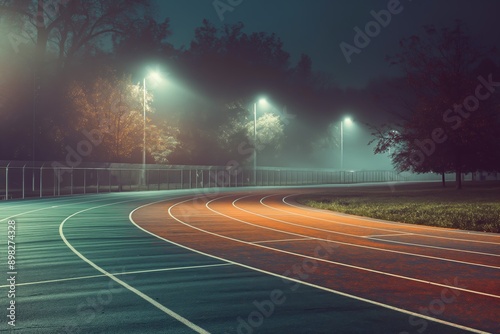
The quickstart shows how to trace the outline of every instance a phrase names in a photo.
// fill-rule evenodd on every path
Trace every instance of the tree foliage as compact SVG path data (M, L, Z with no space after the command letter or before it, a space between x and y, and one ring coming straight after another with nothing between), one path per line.
M462 22L457 22L454 28L438 30L432 26L426 26L424 37L412 36L401 41L399 54L388 58L391 63L400 66L405 72L408 86L414 94L415 98L404 118L397 125L392 124L376 128L373 134L377 143L374 153L386 153L390 148L394 149L392 159L396 168L401 171L407 170L419 173L432 172L444 173L449 172L456 172L457 187L461 188L461 174L464 172L500 170L498 159L493 158L499 143L498 138L495 134L499 129L498 110L495 106L497 97L487 90L492 87L485 87L484 80L499 79L498 70L487 58L491 51L474 45L465 31ZM479 99L476 95L481 91L485 98Z
M118 78L110 74L105 77L100 77L90 85L86 86L76 81L70 89L69 94L74 106L74 112L73 131L79 132L86 131L97 131L102 136L102 142L95 154L102 155L93 158L104 158L120 162L129 160L134 152L141 152L143 148L144 120L143 88L138 85L132 85L129 78ZM154 124L150 115L153 111L151 106L152 98L151 94L146 94L146 120L145 124L146 142L146 151L159 163L166 163L168 155L176 146L175 132L170 128L162 127Z
M3 18L16 22L9 34L11 40L16 46L24 44L32 44L34 48L34 61L44 65L49 55L56 60L59 67L67 66L78 54L89 53L96 49L103 47L103 38L124 34L140 20L141 14L147 9L149 1L143 0L92 0L78 1L62 0L58 1L48 0L4 0L0 5L0 12Z
M191 78L194 85L203 87L205 89L210 88L209 92L215 96L223 97L233 96L233 100L244 97L243 94L247 94L258 87L264 90L271 90L287 71L289 64L289 54L283 50L283 43L277 35L260 32L248 34L244 32L244 27L242 23L227 25L218 30L209 20L204 20L202 26L195 30L195 36L189 48L182 56L185 71ZM217 81L217 85L212 84Z

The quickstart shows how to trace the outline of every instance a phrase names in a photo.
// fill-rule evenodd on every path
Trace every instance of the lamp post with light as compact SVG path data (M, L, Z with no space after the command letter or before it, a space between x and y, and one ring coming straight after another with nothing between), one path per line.
M254 144L253 169L253 173L254 185L257 185L257 104L266 105L268 101L264 98L260 98L259 101L254 103Z
M340 142L341 156L340 169L343 170L344 158L344 123L347 125L353 124L351 118L347 117L343 120L341 121L340 128L340 134L341 144Z
M143 78L143 142L142 173L142 184L145 185L146 183L146 128L146 103L147 105L146 96L146 79L148 78L152 78L157 80L158 82L161 78L159 72L151 72L149 75Z

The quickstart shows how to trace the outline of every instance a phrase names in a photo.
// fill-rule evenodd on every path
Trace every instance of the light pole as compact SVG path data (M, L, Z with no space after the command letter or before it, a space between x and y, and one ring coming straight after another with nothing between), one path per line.
M142 165L143 163L142 170L142 180L141 184L145 185L146 157L146 77L144 77L143 82L143 154Z
M33 110L32 141L32 192L36 191L35 190L35 153L36 131L36 110L38 94L37 83L37 78L36 69L33 69L33 107L32 105ZM24 192L24 187L23 190Z
M159 80L160 76L158 72L151 72L149 75L143 78L143 142L142 173L142 184L145 185L146 183L146 103L147 105L146 98L146 79L149 77Z
M257 178L256 180L257 172L256 168L257 166L257 150L256 132L257 125L256 121L257 103L258 102L255 102L254 105L254 145L253 168L253 177L255 187L257 184Z
M260 101L254 103L254 146L253 167L253 174L254 184L256 187L257 183L257 116L256 118L257 112L257 104L267 104L267 100L264 98L262 98L258 100Z
M351 118L347 117L345 119L341 121L340 128L340 136L341 141L340 145L341 151L341 156L340 169L343 170L344 156L344 122L348 125L352 124L352 122Z

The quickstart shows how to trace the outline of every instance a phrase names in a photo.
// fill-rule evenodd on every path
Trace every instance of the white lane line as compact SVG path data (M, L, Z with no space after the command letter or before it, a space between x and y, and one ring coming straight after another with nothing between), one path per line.
M415 235L432 238L451 240L457 241L488 244L499 245L499 243L495 242L475 240L471 240L460 238L456 238L437 236L426 234L411 232ZM286 199L290 197L297 196L298 194L289 195L282 198L282 202L287 205L296 208L307 211L312 211L319 212L333 216L338 215L334 211L317 209L312 209L305 206L298 206L287 202ZM354 215L342 214L345 217L351 217L362 220L367 221L388 224L398 224L398 225L416 229L420 229L420 227L413 224L410 224L391 222L374 219L370 219L366 217ZM381 230L389 232L399 232L391 229L381 228L375 228L367 226L357 225L348 223L340 222L335 220L316 218L316 219L330 222L336 224L356 227L368 229L374 229ZM494 235L481 234L481 236L490 237L499 237ZM275 209L277 210L285 212L292 214L297 214L289 211ZM466 234L471 234L464 231L452 231L455 232L460 232ZM434 227L435 232L439 227ZM445 232L451 232L451 230Z
M215 267L227 266L232 265L227 263L220 264L206 265L193 266L166 268L146 270L136 271L123 272L119 273L112 273L112 275L117 276L137 274L152 273L158 272L173 271L185 270L192 269L201 269ZM91 275L78 277L74 277L59 279L21 283L16 283L16 286L24 286L44 284L53 283L57 283L69 281L91 279L95 278L106 277L106 275L102 274L100 275ZM9 285L1 285L0 288L4 288L9 287Z
M463 252L482 255L497 257L500 257L500 254L496 254L488 253L473 251L463 250L445 247L426 245L414 243L400 241L388 239L380 239L372 236L371 240L373 240L390 243L400 244L404 245L435 249L452 251L459 252ZM484 266L484 265L477 264L477 265ZM499 267L495 267L493 268L497 268Z
M495 266L451 259L414 253L393 250L370 246L356 244L339 241L320 238L312 238L314 239L355 247L379 251L399 254L412 256L425 258L442 261L489 268L496 269L500 269L500 266ZM253 215L285 224L328 233L344 235L361 239L366 239L366 237L340 232L299 224L289 222L273 218L246 210L236 205L236 202L244 198L250 197L255 195L249 195L237 199L233 202L233 206L238 209ZM273 195L263 197L259 202L265 206L261 201L270 196L275 196ZM492 255L496 256L495 254L483 253L479 253L482 255ZM448 249L463 252L472 252L470 251L461 251L463 250ZM373 240L384 241L384 239L380 239L372 238ZM254 225L262 228L271 229L258 225ZM285 231L272 229L283 233ZM420 246L416 244L409 244L413 246ZM405 245L408 243L400 242ZM290 233L289 231L284 233ZM294 235L298 234L292 233Z
M487 253L483 252L474 251L459 249L419 244L412 243L398 242L397 241L380 239L381 241L405 244L413 246L417 246L427 248L432 248L444 250L448 250L452 251L483 255L491 256L500 257L500 254ZM261 201L261 204L271 209L288 213L294 215L304 217L310 219L328 222L336 224L347 225L352 225L350 224L337 222L331 220L314 217L307 215L291 212L284 210L275 208L263 203L262 200L275 195L265 196ZM357 235L335 231L323 229L325 231L336 234L349 236L359 238L364 237ZM323 210L310 210L313 211L328 213ZM321 230L321 229L304 226L297 224L306 228L316 229ZM414 235L418 235L417 233L411 233ZM464 241L466 240L461 239L457 240ZM296 208L302 209L300 206ZM395 232L394 229L390 231ZM373 238L374 241L378 239ZM497 245L499 243L493 243ZM357 226L356 224L352 226ZM426 236L425 234L421 236ZM287 204L286 202L283 203Z
M144 205L131 212L129 216L130 221L138 228L147 233L161 240L205 256L227 262L241 267L289 281L297 283L335 294L382 307L387 309L430 321L469 331L474 333L487 334L487 332L464 326L428 316L399 308L386 304L353 295L318 285L268 271L255 267L206 253L175 242L155 234L141 227L133 220L132 216L135 211L146 206L154 204L155 203L149 203L151 204ZM171 210L173 207L185 201L181 201L171 206L168 210L170 216L181 224L189 225L172 215Z
M373 240L396 243L398 244L428 248L432 248L436 249L475 254L483 255L500 257L500 254L487 253L461 249L445 247L435 246L398 241L386 239L379 239L373 238ZM342 223L338 222L327 219L312 217L298 213L291 213L297 216L304 217L317 220L324 221L336 224L346 225L350 225L352 224ZM323 210L318 210L305 207L289 204L284 200L288 197L297 195L290 195L283 198L283 203L302 210L309 211L314 211L326 213L330 212ZM346 233L331 231L331 233L341 234L359 238L361 236ZM275 208L261 202L265 206L270 208L274 210L290 213L290 211L283 210ZM362 220L372 221L371 220L360 217L361 221ZM463 239L456 239L462 241L468 241ZM405 226L408 224L400 224ZM417 235L415 232L411 234ZM498 245L498 243L494 243L492 244ZM263 198L270 197L271 196L267 196ZM377 219L373 221L378 222ZM426 236L425 234L421 236Z
M55 208L71 206L72 205L78 205L97 202L101 202L119 199L121 195L133 193L131 192L127 192L125 193L116 193L84 194L76 194L72 196L52 198L45 197L41 199L39 198L29 198L25 199L26 202L18 206L12 206L12 211L14 208L23 209L37 204L40 205L44 203L45 207L28 211L12 214L5 218L0 219L0 222L13 218L31 213ZM168 193L169 190L164 190L155 193L152 197L162 196ZM88 198L91 196L97 196L100 198L85 201L84 199ZM136 198L135 201L143 200L146 198ZM135 195L142 195L142 192L135 192ZM183 197L190 196L188 195L184 195ZM50 205L52 204L58 204L56 205Z
M270 243L281 242L298 241L310 240L314 240L314 238L313 238L307 237L309 238L300 238L282 239L273 240L255 241L251 242L257 244L262 243Z
M30 210L31 211L21 212L22 213L12 215L2 219L0 219L0 222L5 221L9 219L14 218L14 219L20 216L21 216L32 213L36 212L51 209L55 207L49 206L51 207L46 207L38 209Z
M296 205L284 201L282 202L288 205L300 209L304 209L308 211L314 211L322 213L329 213L335 216L346 217L355 217L359 219L364 221L381 223L386 225L393 226L404 226L411 229L427 230L432 231L436 231L440 227L436 227L424 225L409 224L405 223L390 221L362 216L358 216L337 212L310 207L299 203ZM449 229L446 233L453 233L463 235L472 235L485 237L490 238L500 238L500 236L495 233L477 231L473 231L454 229ZM297 193L286 196L286 198L299 196L305 193ZM293 214L292 212L280 210L280 211L287 212ZM310 189L314 190L318 188L312 187ZM272 196L276 196L279 194L275 194Z
M75 201L70 203L49 206L41 208L23 212L17 213L19 214L14 214L5 218L1 219L0 218L0 222L13 218L17 218L17 217L36 212L55 208L77 204L83 204L96 202L100 202L108 200L112 200L110 198L104 199L96 199L88 201L76 201L79 199L75 197ZM29 207L29 204L24 205Z
M233 241L277 252L304 258L308 258L316 261L328 263L359 270L383 275L426 284L458 290L462 290L462 291L500 299L500 295L496 295L478 291L455 287L444 284L429 281L411 277L395 274L349 264L318 258L302 254L274 248L258 244L254 244L250 242L226 236L213 232L208 231L191 225L182 221L182 224L205 233ZM212 199L204 205L210 210L217 213L222 216L242 223L270 230L279 231L279 230L258 225L253 224L240 219L234 218L221 212L210 208L209 204L215 201L227 197L232 196L230 195ZM280 231L284 233L305 237L308 237L306 236L295 233ZM169 208L169 214L171 214L171 208L183 202L180 202ZM318 238L313 238L316 240L322 240Z
M372 235L362 236L364 238L384 237L402 236L415 235L412 233L395 233L393 234L376 235Z
M346 217L355 217L361 220L369 222L374 222L379 223L393 227L403 226L412 229L434 231L436 231L441 228L434 226L412 224L390 221L374 218L363 216L355 216L355 215L338 212L310 207L299 203L297 205L284 201L284 203L290 206L300 209L304 209L310 211L314 211L322 213L329 213L335 216ZM476 236L496 239L500 239L500 234L488 232L475 231L467 230L451 229L447 229L446 232L452 234L458 234L464 236ZM293 197L303 195L301 194L292 194L285 197Z
M62 239L69 249L85 262L104 275L126 288L165 313L198 333L209 334L209 332L200 327L166 307L150 297L115 276L97 265L93 262L84 256L69 243L64 234L63 231L64 224L71 218L83 212L107 206L133 201L137 201L139 199L133 199L135 200L122 201L90 208L79 211L69 216L62 221L59 228L59 233ZM167 201L172 199L159 201L156 203Z

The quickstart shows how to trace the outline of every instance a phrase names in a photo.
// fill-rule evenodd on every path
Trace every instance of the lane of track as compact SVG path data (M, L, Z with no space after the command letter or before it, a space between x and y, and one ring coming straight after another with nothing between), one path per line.
M18 270L16 286L17 319L16 330L25 333L192 333L193 329L173 314L186 313L194 318L215 319L212 328L217 333L223 324L219 321L209 305L192 309L192 299L210 286L214 292L224 288L217 278L232 270L217 268L228 264L174 247L170 246L140 231L128 221L128 214L138 206L151 201L188 195L192 196L193 192L183 192L116 194L71 198L31 201L29 206L25 202L17 208L12 203L6 208L0 207L3 222L10 218L16 219ZM191 290L178 295L179 283L190 282ZM88 263L76 256L74 250L90 259ZM1 295L7 295L8 285L1 285L0 290ZM176 306L178 312L164 312L172 304ZM107 273L97 271L89 262L95 263ZM153 299L160 307L153 306L144 296ZM2 298L2 309L6 309L6 299ZM3 323L2 330L8 329L7 324ZM198 281L192 279L200 274ZM197 332L208 332L199 328ZM111 279L118 276L120 281ZM61 239L62 234L67 240Z
M387 230L388 221L377 225L375 221L369 221L369 227L359 229L356 225L356 217L344 217L344 222L333 225L331 213L322 212L316 216L317 210L303 210L297 215L301 208L293 206L293 213L286 213L291 209L282 203L288 194L275 196L281 200L263 205L262 199L272 198L269 194L243 195L236 194L207 199L149 206L147 222L141 216L141 211L136 212L136 219L142 227L167 239L216 256L276 274L282 273L305 261L310 261L315 274L301 273L300 280L313 285L345 293L406 311L417 313L437 298L445 298L446 311L436 317L455 326L463 326L488 330L497 326L496 319L500 294L498 283L498 245L493 240L498 240L488 234L475 234L470 247L467 240L456 230L449 237L444 230L411 227L412 233L420 239L428 237L441 246L445 245L463 260L449 260L439 255L441 250L409 245L402 250L393 249L399 245L388 243L394 252L386 252L386 244L366 237L381 229L392 234L409 237L406 231L399 232L394 224ZM336 246L335 256L328 259L315 256L320 242ZM314 219L329 220L317 225ZM168 209L170 219L164 215ZM337 224L343 229L340 235ZM372 243L370 248L366 248L367 243ZM275 207L281 201L281 207Z
M413 242L407 244L407 248L404 247L404 241L393 245L384 240L382 244L379 237L375 238L365 230L363 230L365 234L360 234L344 232L340 232L336 229L338 213L319 211L313 210L309 208L303 208L301 214L296 211L289 211L279 207L281 201L277 202L278 207L269 205L269 201L266 202L260 201L265 207L257 213L250 210L253 204L245 205L245 201L246 197L232 201L233 206L251 215L260 217L280 223L285 227L290 226L294 228L300 228L305 233L318 232L317 235L327 235L331 239L336 238L337 242L347 241L351 241L359 247L373 248L388 252L397 252L409 254L414 254L423 257L433 257L460 263L473 264L480 266L491 267L496 269L500 268L498 243L495 244L491 242L497 236L486 234L482 234L484 241L474 240L474 243L483 242L486 246L486 250L490 249L488 253L484 250L477 252L461 248L449 248L434 246L429 247L425 244L417 244ZM386 230L386 236L397 237L408 236L408 233L391 230L390 234ZM310 210L321 215L327 215L323 218L305 214ZM286 220L281 219L274 213L277 211L283 213ZM425 238L428 234L418 233L412 233L412 235ZM350 219L356 219L365 220L365 218L351 216ZM405 224L402 227L418 228L419 227ZM410 252L418 246L418 254ZM304 224L305 220L314 222L314 224ZM422 232L428 231L427 227L422 227ZM467 235L469 232L459 232ZM448 230L451 232L458 232L454 230ZM468 256L464 260L464 254ZM270 197L265 197L262 199L267 199ZM375 223L380 222L375 219ZM381 222L383 225L387 222ZM342 225L346 223L339 223ZM442 233L441 229L438 230Z
M129 213L142 204L171 199L183 195L196 196L194 191L175 192L169 191L157 193L134 193L37 200L24 202L18 207L12 201L7 208L0 203L1 220L15 219L18 227L19 273L17 284L17 332L28 333L190 333L194 330L162 311L124 286L128 285L184 318L210 333L244 333L254 330L260 332L292 331L302 328L301 333L313 327L316 333L328 333L335 329L342 333L359 332L361 324L344 315L367 310L371 312L370 323L382 318L402 328L408 324L408 318L397 314L380 314L376 308L359 307L348 299L328 296L310 288L286 285L281 279L194 252L156 238L138 229L128 221ZM267 308L271 292L281 292L280 301L287 300L276 312ZM98 270L92 263L120 280L125 284L121 284ZM267 307L265 319L258 318L259 307ZM1 295L6 294L8 286L4 285L0 288ZM91 262L87 262L73 252L72 248ZM343 310L339 313L320 310ZM68 245L61 237L61 229ZM7 329L4 322L1 330ZM272 319L266 319L272 313Z
M256 189L243 190L217 189L210 192L185 191L109 194L0 203L0 223L12 217L17 221L18 233L17 330L26 333L272 333L280 332L343 333L454 333L495 331L496 325L489 322L487 314L480 314L481 327L452 315L459 314L461 303L471 303L470 313L478 315L484 306L484 298L495 298L484 294L498 295L488 275L495 272L499 264L489 258L498 259L494 241L447 251L465 259L462 263L390 252L393 264L399 261L421 266L420 261L438 261L450 269L449 282L429 289L429 283L413 282L377 290L372 287L382 273L367 273L357 268L372 262L369 258L375 249L359 247L364 243L400 251L402 247L418 254L440 255L438 248L418 247L376 240L366 236L404 234L398 230L400 224L386 223L357 231L350 237L343 229L353 222L336 216L341 230L328 232L321 229L335 229L330 213L311 214L317 220L305 218L311 213L294 203L291 195L310 192L315 193L326 188L302 189L270 188L264 191ZM486 275L481 289L469 285L462 289L463 268L473 268L467 281L476 284L476 271ZM400 305L391 304L394 297L416 301L427 308L427 313ZM438 300L445 304L445 310L437 316L430 311ZM0 284L0 294L6 295L8 287ZM385 272L394 269L389 263L387 267L375 269ZM457 242L448 239L433 238L439 242ZM379 296L358 294L366 290ZM448 238L438 230L432 235ZM339 261L354 261L347 267ZM6 231L1 230L0 235L6 241ZM494 304L490 312L498 312ZM408 292L410 286L417 290Z

